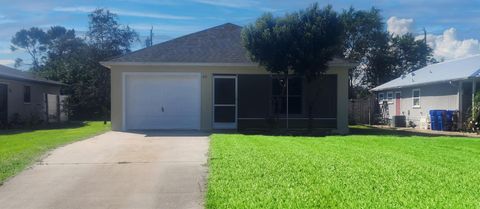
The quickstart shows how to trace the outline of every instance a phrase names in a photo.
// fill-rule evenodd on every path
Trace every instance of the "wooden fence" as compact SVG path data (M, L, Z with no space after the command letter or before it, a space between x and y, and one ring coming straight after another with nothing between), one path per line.
M354 99L349 100L349 124L353 125L358 124L376 124L376 110L375 106L376 100L374 95L367 97L364 98Z

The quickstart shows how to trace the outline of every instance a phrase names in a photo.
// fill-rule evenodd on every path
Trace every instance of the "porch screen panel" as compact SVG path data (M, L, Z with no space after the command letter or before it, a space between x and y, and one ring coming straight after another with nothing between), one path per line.
M271 96L271 79L269 75L238 75L238 129L255 128L265 128L266 124L265 123L266 119L271 111L270 112Z

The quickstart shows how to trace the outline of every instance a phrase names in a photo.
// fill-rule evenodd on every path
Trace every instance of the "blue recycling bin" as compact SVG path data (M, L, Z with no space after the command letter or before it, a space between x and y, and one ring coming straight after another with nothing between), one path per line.
M430 115L431 129L432 130L437 130L437 111L435 110L431 110L429 111Z
M445 126L446 124L444 122L444 116L446 111L444 110L438 110L436 111L437 121L437 129L435 130L443 131L441 130L445 130L446 126Z

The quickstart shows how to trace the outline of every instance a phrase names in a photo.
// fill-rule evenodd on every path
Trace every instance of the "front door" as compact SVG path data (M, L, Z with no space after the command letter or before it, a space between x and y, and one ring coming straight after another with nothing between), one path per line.
M236 129L237 125L237 76L216 75L213 82L214 88L213 114L214 121L213 128L216 129Z
M0 127L6 125L8 121L8 86L4 84L0 84Z
M395 95L395 115L397 116L401 115L401 110L400 106L401 98L401 94L400 92L396 92Z

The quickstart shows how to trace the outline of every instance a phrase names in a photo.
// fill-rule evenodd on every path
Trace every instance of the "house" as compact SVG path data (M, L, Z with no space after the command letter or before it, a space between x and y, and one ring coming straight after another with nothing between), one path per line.
M0 126L4 126L11 122L26 122L31 120L44 121L52 121L60 118L60 89L64 84L38 77L28 72L18 70L0 64Z
M480 55L476 55L469 57L447 61L430 65L398 78L372 89L375 92L380 103L386 101L388 105L388 114L390 117L400 115L404 115L407 121L410 121L418 126L422 126L422 122L428 120L430 110L455 110L460 112L459 117L459 126L464 122L467 116L472 113L468 110L472 107L474 92L476 92L480 74Z
M210 130L215 129L260 129L274 127L297 129L306 128L308 123L307 110L307 99L311 99L313 94L303 79L291 76L288 80L289 96L281 94L278 86L280 81L248 58L247 53L241 42L241 27L228 23L184 36L133 52L129 54L101 63L111 70L111 118L113 130L176 129ZM327 75L315 84L320 90L312 112L314 128L332 129L339 133L348 133L348 69L352 64L335 58L331 63ZM283 101L284 105L288 101L288 108L278 104Z

